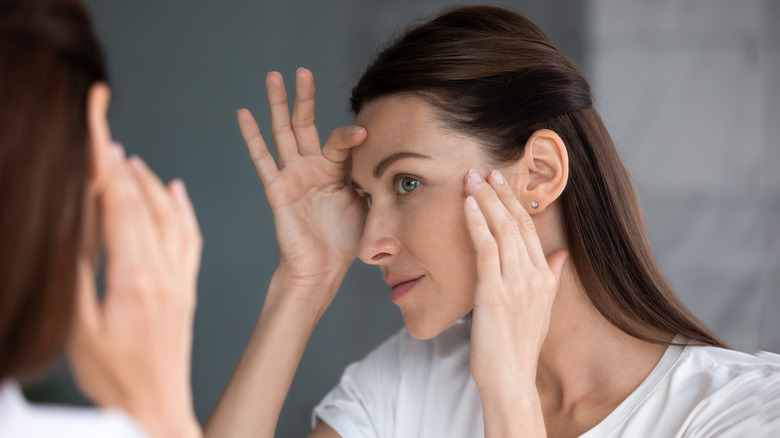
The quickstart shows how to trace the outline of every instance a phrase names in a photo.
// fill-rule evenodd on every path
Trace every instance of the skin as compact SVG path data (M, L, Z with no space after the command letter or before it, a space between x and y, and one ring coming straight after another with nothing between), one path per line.
M202 435L194 414L190 384L190 358L197 275L202 244L200 233L192 205L181 181L175 180L166 187L138 156L126 160L122 147L112 142L106 116L110 94L106 84L98 83L89 90L87 114L91 153L89 184L86 202L86 236L78 262L78 282L74 322L67 343L67 357L77 383L83 393L101 408L118 408L129 414L152 437L197 437ZM105 272L104 297L99 301L95 282L97 255L101 250L105 255Z
M412 289L397 304L401 310L406 328L412 336L422 339L434 337L473 309L476 282L476 255L463 212L463 176L473 163L484 161L474 140L445 130L422 103L415 99L405 99L398 105L368 105L355 121L370 132L367 142L353 150L351 180L359 195L371 203L358 249L359 256L362 261L379 267L386 282L390 285L406 279L419 278ZM410 152L420 155L400 158L390 164L378 178L375 174L376 166L387 157ZM411 185L411 191L403 185Z
M578 436L597 424L642 382L663 354L664 348L636 340L610 325L592 306L567 257L562 218L557 201L568 181L568 155L559 135L543 129L530 136L521 160L496 167L483 156L479 139L454 133L441 122L431 105L411 96L388 96L367 103L356 120L360 127L338 128L320 150L314 124L314 90L312 74L303 68L296 73L296 100L292 117L288 114L286 93L279 73L269 73L266 82L271 113L272 134L280 163L275 163L249 111L238 111L238 122L274 214L281 258L252 338L206 426L207 436L272 436L286 394L310 333L334 295L354 256L380 267L387 283L420 278L398 301L408 332L419 338L431 338L473 309L470 370L481 395L486 436ZM321 422L310 436L337 437L336 432ZM425 157L405 157L381 166L382 162L399 153L415 153ZM351 151L351 173L346 174Z

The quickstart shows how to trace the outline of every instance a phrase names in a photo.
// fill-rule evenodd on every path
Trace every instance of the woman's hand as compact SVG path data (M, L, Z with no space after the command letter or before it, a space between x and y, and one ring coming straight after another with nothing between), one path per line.
M296 98L291 118L281 74L270 72L266 79L271 117L271 131L277 154L278 166L271 155L251 114L245 109L237 113L238 122L273 213L280 256L279 265L272 279L256 327L242 356L205 426L207 436L272 437L286 396L306 345L314 327L334 296L344 275L355 257L366 214L366 205L345 181L346 166L351 148L363 143L367 135L364 128L348 127L335 130L321 149L314 121L314 86L311 72L300 68L296 74Z
M201 252L201 237L193 208L181 181L175 180L166 188L139 158L124 159L120 146L113 146L109 176L97 193L100 224L105 255L105 294L101 303L98 299L95 282L94 255L86 251L80 256L75 321L68 343L68 356L74 376L83 393L101 407L120 408L136 419L152 437L197 436L201 433L193 412L190 382L190 364L193 316L196 303L196 284Z
M314 84L311 72L300 68L296 74L296 88L294 108L291 119L282 76L276 72L268 73L266 81L271 118L271 132L278 158L278 165L274 161L251 114L245 108L237 112L239 126L258 174L262 181L267 199L273 212L280 257L277 275L299 287L322 290L324 285L339 282L355 257L366 214L365 204L350 186L345 184L345 168L350 148L362 144L367 135L365 129L353 126L335 130L321 150L318 134L314 122ZM330 303L332 296L323 297L325 306Z
M466 192L468 196L464 204L467 223L477 255L478 280L472 319L470 367L483 401L486 429L501 435L520 436L515 434L519 430L508 427L504 413L523 427L523 432L532 432L528 436L544 436L544 422L536 388L536 369L541 348L548 331L551 312L564 264L568 256L566 250L559 250L546 257L532 220L500 173L494 170L485 182L473 169L466 177ZM518 415L526 406L529 416L525 421Z

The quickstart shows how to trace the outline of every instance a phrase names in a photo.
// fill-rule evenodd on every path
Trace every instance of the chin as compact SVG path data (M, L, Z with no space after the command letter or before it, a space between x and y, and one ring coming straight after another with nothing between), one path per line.
M423 329L416 326L412 326L405 324L407 332L414 338L420 340L426 340L431 339L435 337L445 330L437 330Z
M449 318L424 318L414 317L403 314L404 325L408 333L414 338L420 340L427 340L436 337L462 318L465 315Z

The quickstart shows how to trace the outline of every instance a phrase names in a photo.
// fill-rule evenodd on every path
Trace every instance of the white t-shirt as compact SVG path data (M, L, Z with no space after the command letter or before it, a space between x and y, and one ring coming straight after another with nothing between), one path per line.
M484 430L479 392L470 374L469 359L469 322L461 321L430 341L415 340L404 330L393 336L362 360L347 367L339 383L314 410L312 422L324 421L344 438L370 437L387 438L484 437ZM606 418L581 437L749 437L780 436L780 356L769 353L754 355L713 347L689 346L670 346L646 380Z
M17 383L11 380L6 380L0 388L0 438L41 438L45 437L70 438L108 437L115 438L143 438L147 437L140 427L129 417L120 411L63 406L32 405L26 401Z

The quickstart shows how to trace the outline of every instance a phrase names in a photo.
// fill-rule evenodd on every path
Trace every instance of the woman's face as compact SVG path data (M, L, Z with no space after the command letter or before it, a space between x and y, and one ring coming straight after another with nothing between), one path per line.
M479 143L474 139L447 129L437 117L434 108L419 98L404 96L391 96L369 102L359 113L356 123L367 129L368 137L363 145L353 150L351 180L359 194L365 197L370 206L359 248L359 256L365 263L379 265L384 279L391 287L390 298L400 307L407 330L415 338L426 339L435 336L472 310L476 278L475 253L466 227L463 204L465 198L463 178L472 167L485 176L490 169L482 155Z

